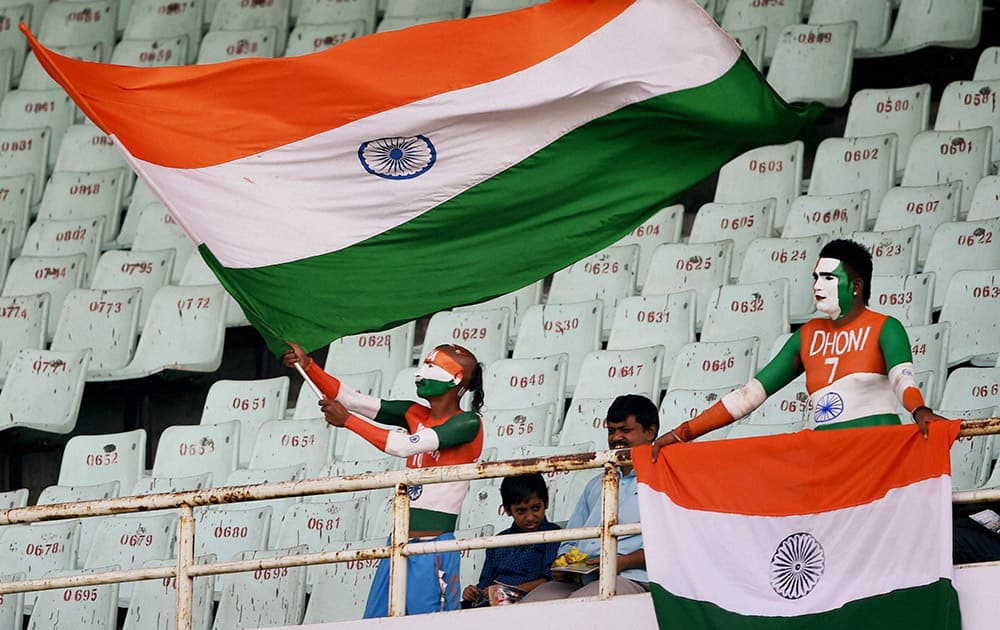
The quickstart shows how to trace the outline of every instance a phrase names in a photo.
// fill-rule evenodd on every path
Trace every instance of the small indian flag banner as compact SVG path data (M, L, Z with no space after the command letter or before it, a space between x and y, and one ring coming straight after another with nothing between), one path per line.
M651 462L649 446L632 449L639 482L639 499L646 562L659 627L674 629L808 629L886 628L940 630L960 630L957 594L952 584L950 447L959 432L960 422L935 422L926 441L913 426L891 426L673 445L662 450L656 463Z
M520 288L614 242L734 156L754 146L791 141L818 112L818 107L790 107L771 89L735 43L693 0L553 0L533 7L499 15L442 22L359 38L312 55L275 59L243 59L221 64L150 69L96 64L67 58L46 49L22 26L39 61L95 124L114 137L136 171L160 198L276 353L285 350L284 338L312 349L347 334L386 328L451 306L485 300Z

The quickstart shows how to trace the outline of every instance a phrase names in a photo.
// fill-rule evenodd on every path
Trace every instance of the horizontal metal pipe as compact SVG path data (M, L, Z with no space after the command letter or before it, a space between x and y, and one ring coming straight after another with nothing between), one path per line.
M167 566L113 571L98 573L78 574L12 582L0 582L0 595L19 592L37 591L86 586L156 579L170 578L176 575L176 565L172 563Z
M1000 488L988 488L984 489L953 492L952 497L953 504L965 504L992 501L1000 501Z

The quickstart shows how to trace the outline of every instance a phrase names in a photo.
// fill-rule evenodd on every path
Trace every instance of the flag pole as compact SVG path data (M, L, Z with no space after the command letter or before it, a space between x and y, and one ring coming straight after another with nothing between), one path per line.
M300 364L296 362L294 365L295 369L300 373L306 383L317 397L318 399L322 400L325 396L314 382L310 378Z

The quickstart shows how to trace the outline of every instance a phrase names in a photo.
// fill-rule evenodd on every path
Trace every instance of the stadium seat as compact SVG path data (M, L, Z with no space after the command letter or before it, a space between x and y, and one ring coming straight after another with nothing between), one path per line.
M294 626L302 622L305 606L306 584L306 566L276 569L260 569L250 572L222 575L218 581L222 594L212 630L235 630L243 628L260 628L276 626ZM304 545L291 548L277 549L270 551L244 551L235 560L251 560L306 553Z
M789 332L789 290L787 280L781 278L768 282L745 284L727 285L715 290L710 298L705 322L700 341L723 341L757 336L760 340L760 347L770 348L778 336Z
M853 95L848 114L844 134L845 138L853 138L882 135L893 133L897 134L897 145L895 166L897 178L901 176L908 159L913 138L919 133L928 129L930 108L931 87L928 83L913 86L888 89L860 89Z
M256 551L265 549L271 524L271 507L255 502L241 504L228 504L199 509L196 515L195 556L213 553L223 562L232 560L243 551ZM220 588L216 594L222 594Z
M66 256L20 256L12 262L8 270L2 293L4 297L31 296L47 293L49 297L47 322L45 332L47 338L51 338L55 331L59 313L69 292L81 286L86 256L81 254Z
M722 28L726 30L739 30L763 26L767 29L764 58L765 65L770 63L779 40L779 34L786 26L802 23L802 0L790 0L780 3L764 3L752 0L729 0L725 7L725 11L721 23Z
M89 2L67 1L51 2L45 10L38 28L38 40L47 46L75 46L98 43L101 45L101 61L109 61L115 40L118 3L103 0Z
M787 278L789 285L789 316L792 323L801 323L811 318L815 312L812 273L821 250L828 237L821 235L798 238L759 238L754 240L748 248L739 279L739 284L749 284L769 281L779 278Z
M236 420L224 423L209 425L172 425L165 428L158 441L151 473L153 477L177 477L211 473L213 485L221 486L237 466L240 436L240 424Z
M756 336L750 338L720 342L699 342L688 344L682 349L676 360L670 382L670 389L717 389L740 386L748 382L756 371L759 348L759 340Z
M567 397L572 395L583 359L586 354L601 347L601 332L603 317L603 305L600 300L570 304L551 304L533 306L525 313L513 352L513 358L534 358L566 353L568 357L568 369L566 373Z
M27 579L36 579L41 578L54 571L69 571L76 568L76 556L79 543L81 520L62 520L54 522L0 527L0 565L7 570L16 570L24 573ZM37 592L25 593L24 602L25 613L30 613L36 601Z
M558 436L558 440L553 440L553 443L564 449L585 443L607 445L607 438L606 419L607 411L617 394L611 397L591 398L574 398L566 411L566 416Z
M596 398L611 397L628 393L638 393L654 400L659 397L661 386L664 349L661 345L627 350L602 350L588 353L582 363L574 395L583 398Z
M988 126L976 129L961 131L923 131L914 138L902 182L902 186L927 186L957 180L962 180L961 202L958 218L965 218L971 203L972 193L980 179L990 173L990 147L992 143L992 130Z
M256 54L259 50L249 53L258 56L269 56L284 54L288 32L291 8L291 0L276 0L265 2L245 2L241 0L218 0L215 6L209 33L223 31L238 31L246 33L250 30L270 29L275 40L272 55ZM254 39L247 38L251 43L263 33L254 35ZM208 34L202 41L202 46L205 46ZM264 42L263 37L259 41Z
M435 16L447 14L452 19L463 17L465 10L465 0L388 0L384 12L386 17L412 17Z
M171 281L176 283L180 281L182 273L188 260L196 251L196 246L191 240L180 228L164 206L159 203L153 203L144 208L138 224L132 246L132 251L156 251L170 248L176 251Z
M531 0L472 0L469 17L477 17L496 14L528 7L536 3Z
M552 405L541 405L519 409L492 409L483 412L484 449L491 448L497 452L496 459L501 460L516 458L521 449L528 447L549 446L553 422Z
M893 230L854 232L848 237L866 247L872 256L874 275L907 275L913 273L916 268L917 253L920 230L920 226L912 226Z
M135 348L137 335L137 322L142 289L103 290L75 289L68 294L61 310L51 346L51 350L68 351L90 349L89 371L98 372L122 368L128 364Z
M466 529L490 525L498 532L508 528L511 522L511 516L507 514L503 507L499 486L492 483L483 483L470 490L465 499L459 514L459 527ZM552 520L550 515L548 520ZM478 582L478 577L474 582Z
M770 237L774 235L775 198L761 201L726 203L709 203L702 206L695 215L688 241L690 243L704 243L728 239L733 241L733 248L730 278L738 277L748 246L753 239L761 237Z
M319 478L363 474L375 472L384 472L401 469L406 462L400 458L388 457L381 453L381 459L354 460L338 459L324 466L319 473ZM371 513L380 506L382 501L387 498L391 498L395 490L389 487L376 490L340 492L331 494L310 496L305 498L305 503L315 502L342 501L358 499L364 499L366 503L366 515ZM362 533L358 536L363 536L368 518L361 523Z
M0 492L0 509L5 510L9 509L26 507L28 502L29 492L28 488L23 488L15 490L11 490ZM0 528L0 532L4 531Z
M0 50L9 50L11 55L11 74L15 77L19 77L22 71L28 47L26 38L15 28L6 28L0 35ZM13 25L23 23L27 24L31 22L32 14L32 2L27 2L20 4L15 4L12 0L4 6L0 7L0 19L3 23ZM2 84L5 89L10 82Z
M10 223L9 229L11 241L11 256L15 256L20 254L29 224L31 220L29 214L32 197L33 175L29 174L7 177L0 177L0 224Z
M341 374L337 376L342 383L369 396L381 397L382 387L382 373L379 369L368 372ZM291 417L296 420L322 418L323 414L318 405L319 400L310 387L302 386L299 391L294 410Z
M64 448L59 471L58 484L62 486L90 486L111 482L118 482L118 492L129 493L143 474L145 468L146 446L146 431L141 429L118 433L94 435L78 435L71 438Z
M684 205L676 204L661 209L651 217L643 222L613 245L618 246L635 245L639 246L638 263L635 274L636 284L636 289L641 290L645 281L652 258L656 248L661 244L680 242L684 219Z
M422 24L455 19L451 13L422 16L387 16L381 20L376 30L377 33L388 32Z
M976 409L984 407L994 407L1000 403L1000 367L961 367L954 370L949 374L939 406L943 409Z
M842 238L853 232L866 228L869 200L869 190L852 193L833 195L803 195L793 200L782 234L783 238L794 238L826 234L831 238Z
M978 221L953 222L941 224L935 232L930 244L924 272L935 272L934 310L940 309L953 275L960 270L989 270L1000 269L1000 219L986 219Z
M661 433L670 429L685 421L690 419L703 412L716 403L726 394L733 390L734 386L717 388L701 389L684 389L678 388L667 391L659 407L659 416ZM724 438L730 429L726 426L697 439L701 441L706 441Z
M283 376L269 379L249 380L217 380L210 387L202 410L200 423L204 425L222 423L235 420L240 423L240 442L239 467L246 467L250 459L258 429L265 421L282 419L288 404L289 377Z
M299 481L306 477L305 464L289 465L276 468L264 469L235 470L227 476L222 484L216 482L214 485L239 486L268 483ZM290 497L292 498L274 499L254 502L247 504L256 507L269 506L272 511L271 517L274 522L278 522L292 506L301 502L301 497ZM268 548L274 548L274 543L279 533L277 529L269 531L268 540Z
M8 593L0 601L0 626L6 630L21 630L23 622L23 607L24 593ZM20 581L26 578L23 572L0 574L0 582Z
M555 273L547 297L547 304L563 304L598 299L604 302L602 333L605 337L610 331L614 315L614 310L619 300L635 294L639 249L638 244L610 247L580 260L572 265Z
M93 124L88 122L83 124L74 124L67 128L57 154L54 171L74 171L83 172L98 171L102 172L117 169L126 169L126 180L121 187L124 193L130 192L133 175L127 171L129 166L111 138Z
M170 249L155 251L138 251L110 250L103 253L99 259L94 271L91 289L114 290L137 288L142 290L139 308L138 325L139 333L143 330L155 295L160 288L169 283L174 261L175 251Z
M891 188L884 197L875 227L877 231L892 231L915 227L919 229L916 258L917 266L922 266L925 262L932 238L938 226L944 223L957 220L962 192L961 182L953 181L931 186L906 186Z
M507 353L510 319L510 310L503 308L487 311L439 311L431 317L425 333L423 351L425 355L438 345L457 344L466 348L475 355L479 362L487 366L499 359L506 358Z
M989 477L991 460L990 461L989 440L990 436L959 437L952 445L950 450L952 491L972 490L981 487ZM984 417L978 415L974 417Z
M477 583L485 563L486 555L486 549L465 549L460 552L460 584L465 585ZM480 527L461 529L454 532L456 539L484 537L493 535L502 530L490 525L485 525Z
M121 213L121 205L124 170L120 168L106 171L79 172L55 171L46 186L38 212L38 221L54 221L79 220L98 218L103 219L103 233L100 237L99 244L111 244L117 234Z
M961 270L956 272L947 287L938 321L950 323L950 336L947 361L949 366L971 360L978 364L993 364L1000 349L1000 319L998 315L1000 303L1000 270Z
M813 164L808 191L808 195L837 195L865 190L869 191L868 213L867 220L871 223L876 218L885 193L894 185L896 168L896 150L897 138L893 133L884 135L858 138L827 138L820 143Z
M84 263L82 271L82 283L84 287L89 285L99 256L104 228L104 218L86 218L73 220L58 221L36 220L28 229L21 255L52 257L72 256L78 254L84 254Z
M343 500L336 495L331 495L330 499L300 503L291 507L278 524L272 523L272 527L279 526L279 534L275 542L278 548L300 545L306 545L311 553L315 553L335 549L340 542L360 539L365 521L365 514L368 502L366 496Z
M776 202L774 224L776 229L783 226L792 200L800 194L803 169L803 159L804 145L800 140L783 145L770 145L750 150L727 163L720 171L714 199L715 203L746 202L774 198Z
M757 69L763 71L764 67L764 61L765 45L767 38L767 27L762 26L744 29L736 29L727 31L730 36L737 42Z
M979 42L983 8L983 0L954 0L944 3L933 0L902 0L888 41L882 46L873 51L862 54L859 50L858 56L888 56L899 55L930 46L943 46L953 48L974 48Z
M35 505L46 505L105 499L116 497L120 494L120 485L117 479L91 485L54 485L44 488L39 495ZM78 539L78 549L73 566L82 565L93 542L95 533L104 517L99 516L79 519L81 524Z
M51 132L48 128L28 129L12 129L0 128L0 175L7 177L30 175L33 183L31 190L31 205L39 204L42 197L48 162L49 140Z
M178 37L174 36L148 40L124 39L117 43L112 53L110 63L118 65L125 65L141 67L159 67L183 65L187 59L187 53L188 41L187 37Z
M988 218L1000 217L1000 176L995 175L982 178L976 186L968 213L967 220L978 220Z
M881 275L872 277L869 307L874 310L894 317L906 326L921 326L931 323L932 300L935 284L934 274L930 273L907 275Z
M248 440L252 439L252 451L249 461L249 468L258 469L276 468L284 465L305 464L307 478L314 478L326 463L332 459L334 442L332 428L323 419L306 419L304 420L270 420L261 424L255 433L244 432Z
M50 169L54 166L57 152L67 128L73 123L75 108L69 96L61 89L35 90L19 89L8 92L0 105L0 127L10 130L36 130L47 127L51 133L48 137L47 165ZM68 2L57 2L51 5L79 5L84 3Z
M182 272L181 277L177 283L180 286L207 285L220 285L218 278L207 264L201 255L196 253L189 257ZM226 314L225 319L227 328L244 326L248 326L249 322L239 303L227 292L226 299Z
M665 244L658 247L654 254L643 290L642 296L661 295L693 289L696 293L695 308L695 326L699 331L703 323L709 296L713 290L727 283L729 278L732 260L733 242L730 238L706 243L685 243Z
M207 32L202 39L197 60L197 64L211 64L246 58L274 58L278 51L276 47L279 42L273 27L236 30L232 29L216 30ZM251 3L247 6L255 6L256 3Z
M414 325L413 321L400 326L379 332L343 337L331 343L324 368L330 373L339 377L345 374L382 370L382 395L388 395L392 379L399 370L412 365Z
M515 342L522 318L527 309L542 302L543 280L539 280L522 288L483 302L476 304L455 307L453 311L486 310L494 310L500 308L507 308L511 314L509 347L513 347Z
M357 620L362 617L367 601L369 592L379 561L374 559L362 559L338 563L319 565L316 569L313 591L325 595L311 597L302 624L315 624ZM383 536L377 538L339 543L345 550L361 549L385 546L387 537Z
M170 0L134 0L124 30L123 39L148 40L167 38L185 37L187 41L187 56L186 63L193 64L197 58L205 10L205 0L185 0L181 3Z
M568 356L563 352L552 356L536 358L502 359L491 364L484 374L484 387L485 399L489 401L489 409L517 409L539 405L552 405L554 421L561 422L567 383Z
M756 426L775 425L783 428L776 432L787 432L786 427L796 426L800 428L811 425L813 417L813 405L806 387L805 376L802 374L767 398L764 403L739 424ZM744 430L742 434L733 435L731 430L728 435L734 437L747 437L751 435Z
M364 35L364 22L359 20L355 22L316 25L299 23L289 34L284 56L291 57L322 51L344 42Z
M197 372L213 372L221 365L225 326L223 291L221 287L185 287L163 286L153 297L146 324L140 337L132 360L126 367L92 375L91 380L122 380L145 377L168 369Z
M974 72L973 80L989 80L1000 79L1000 46L992 46L984 49L981 53Z
M23 349L44 349L46 327L48 316L48 294L43 294L9 297L0 297L0 360L0 387L6 378L7 373L18 352Z
M892 5L889 0L814 0L808 14L808 23L812 25L821 25L854 21L857 25L857 34L854 49L859 52L873 51L885 43L890 33L890 21Z
M116 604L121 589L126 588L124 584L93 585L41 591L27 627L28 630L57 630L62 626L80 628L91 630L114 630L116 626L117 612ZM62 576L68 573L82 574L115 571L122 567L112 564L81 571L66 571L62 570L50 572L46 577Z
M549 487L550 497L550 507L547 514L550 521L566 522L573 514L586 486L595 475L595 470L579 470L566 472L546 474L546 481ZM591 445L590 450L594 450Z
M325 25L340 24L345 25L357 22L363 23L360 35L373 33L375 29L377 0L356 0L345 2L341 0L302 0L299 7L296 25Z
M910 343L914 369L915 373L932 372L935 377L933 391L924 392L929 404L933 406L939 403L944 389L948 365L947 358L950 342L950 325L946 321L924 326L907 327L907 332Z
M955 81L946 86L940 98L934 129L939 131L946 130L969 130L985 127L992 128L992 142L991 151L994 161L1000 160L1000 112L997 108L997 92L1000 88L1000 79L975 81Z
M19 351L11 365L3 389L0 393L0 430L22 427L49 433L66 434L74 431L81 402L89 358L89 351L64 352L25 349Z
M658 345L664 347L664 360L661 385L666 386L676 353L685 344L695 340L695 325L696 295L693 289L664 295L636 296L622 299L619 303L607 346L607 350L623 350Z
M834 24L810 25L792 24L781 30L767 74L767 81L787 102L819 102L830 107L840 107L846 104L849 98L857 27L854 22L842 22Z
M110 563L118 565L123 569L132 569L139 568L149 561L160 561L159 566L171 564L170 560L175 554L175 540L176 516L169 513L139 514L118 515L103 519L94 537L94 541L83 568L94 569ZM128 607L135 583L121 583L118 594L118 607Z
M134 241L139 222L145 209L154 204L160 203L160 200L141 179L137 179L130 199L128 203L128 208L123 218L116 243L117 248L130 249Z
M150 494L172 492L182 492L198 490L212 486L212 480L211 473L203 473L188 476L176 477L144 477L138 480L129 493L133 496L140 496Z
M136 583L124 622L123 630L145 630L150 627L150 620L155 620L157 630L166 630L176 626L176 578L165 578L158 580L147 580ZM192 605L192 630L210 630L213 616L213 586L217 576L195 577ZM216 557L213 553L194 558L197 564L216 562ZM153 561L146 566L156 566L160 563Z
M395 400L408 400L412 402L419 402L423 399L417 395L416 390L415 379L417 368L405 368L397 373L390 387L387 398Z

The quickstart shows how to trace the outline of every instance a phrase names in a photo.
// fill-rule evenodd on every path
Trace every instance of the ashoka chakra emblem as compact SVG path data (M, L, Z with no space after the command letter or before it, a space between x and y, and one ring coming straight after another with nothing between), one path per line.
M776 593L785 599L799 599L812 591L824 573L825 561L823 549L819 542L810 533L800 532L788 536L780 543L771 559L771 571L770 584Z
M843 413L844 409L844 402L842 396L835 392L828 392L819 398L815 406L814 413L814 419L817 424L824 423L835 419Z
M368 172L383 178L397 180L414 178L428 171L436 161L436 150L430 139L422 135L411 137L394 137L371 140L360 145L358 152L361 163Z

